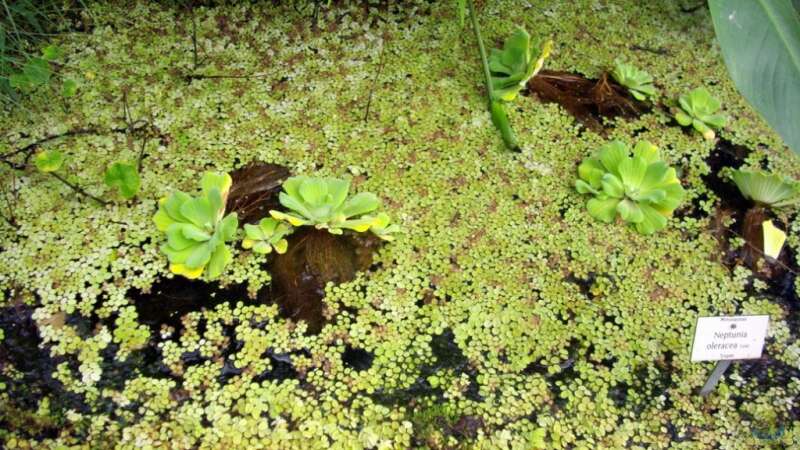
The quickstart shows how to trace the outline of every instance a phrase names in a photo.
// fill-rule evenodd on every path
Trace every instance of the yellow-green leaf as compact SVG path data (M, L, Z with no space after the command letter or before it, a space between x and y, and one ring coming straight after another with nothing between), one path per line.
M38 170L42 172L48 173L57 171L62 166L65 158L62 152L55 150L46 150L38 153L34 159L34 163Z
M773 222L770 220L762 222L764 247L764 254L772 258L777 259L786 240L786 233L782 230L774 226Z

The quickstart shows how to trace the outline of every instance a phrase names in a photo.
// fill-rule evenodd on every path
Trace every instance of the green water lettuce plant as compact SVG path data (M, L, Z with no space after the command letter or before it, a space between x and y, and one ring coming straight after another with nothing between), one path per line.
M488 61L491 78L492 93L495 100L510 101L514 100L527 83L542 67L551 50L552 42L547 41L540 48L523 28L518 27L515 31L505 42L502 50L498 49L491 49Z
M167 256L173 273L192 279L198 278L205 273L207 279L215 279L221 275L225 267L232 259L232 253L225 243L232 241L235 237L238 226L237 213L225 214L225 205L232 181L230 175L210 172L206 172L201 179L201 193L197 198L180 191L174 192L159 201L159 210L152 218L158 229L166 234L167 241L160 249Z
M136 166L131 164L116 162L107 168L104 178L105 185L113 188L117 188L121 196L125 199L132 199L137 193L140 186L140 177Z
M279 196L280 204L291 211L287 212L271 210L270 215L275 219L287 222L293 226L313 226L318 229L325 229L332 234L342 234L345 228L358 232L374 231L385 239L398 229L388 225L388 216L380 214L376 216L369 215L379 208L380 202L374 194L365 191L348 197L350 185L348 180L333 178L322 178L302 176L288 178L282 185L283 189Z
M242 242L242 247L246 249L252 249L255 253L264 254L269 254L273 249L279 254L285 253L288 247L288 241L284 238L293 232L292 226L284 222L279 221L273 218L264 218L257 225L249 224L244 224L245 233L245 237Z
M721 105L719 101L710 95L707 89L699 87L686 94L680 96L679 101L680 108L676 111L674 117L681 126L693 126L696 130L702 134L704 138L710 140L714 139L715 135L714 129L719 129L725 126L726 121L726 117L717 113L720 109Z
M667 219L684 198L684 191L676 175L676 171L661 160L660 153L654 145L646 141L639 142L633 150L633 155L625 142L613 141L601 147L595 156L585 159L578 168L579 179L575 183L576 190L582 194L588 194L593 197L587 201L587 210L591 216L606 223L612 223L617 216L643 234L651 234L665 227Z
M612 78L623 87L627 88L631 95L637 100L644 101L655 96L656 92L653 82L653 77L648 73L630 64L626 64L618 61L611 72Z
M788 178L779 175L758 170L739 169L731 171L731 178L738 188L744 197L759 205L777 209L797 204L800 200L800 184Z
M387 213L381 212L375 217L370 227L370 231L378 237L389 242L395 239L394 235L400 231L399 225L390 223L391 221Z

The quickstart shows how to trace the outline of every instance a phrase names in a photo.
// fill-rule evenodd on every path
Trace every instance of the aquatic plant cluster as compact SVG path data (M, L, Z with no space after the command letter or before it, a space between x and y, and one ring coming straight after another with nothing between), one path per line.
M61 54L40 54L59 80L70 80L70 95L50 102L62 84L27 86L22 100L0 116L0 215L0 448L402 449L407 448L747 448L800 446L800 329L795 256L800 249L797 203L800 162L737 93L715 48L713 29L705 9L686 12L679 4L547 0L536 2L480 2L473 6L486 42L510 50L516 40L526 49L525 65L505 70L500 49L491 57L497 88L516 98L504 103L519 151L510 152L492 124L475 44L451 2L414 1L380 7L344 2L275 5L271 2L179 8L153 2L87 4L82 31L52 37ZM543 103L517 82L540 69L543 65L600 80L603 69L643 112L633 117L601 118L602 130L586 129L558 104ZM735 363L710 397L696 395L714 365L688 361L697 315L768 314L771 325L763 359ZM280 302L286 291L280 264L313 244L362 270L350 278L333 274L311 290L320 300L316 325ZM289 169L245 202L232 202L239 171L255 163L272 163ZM764 249L781 244L764 258L749 257L752 245L745 222L764 235ZM35 67L19 73L41 82ZM258 218L243 203L261 207Z

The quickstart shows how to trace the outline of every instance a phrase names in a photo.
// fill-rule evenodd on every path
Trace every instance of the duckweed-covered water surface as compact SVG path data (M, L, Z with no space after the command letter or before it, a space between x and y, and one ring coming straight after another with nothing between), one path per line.
M521 26L533 44L524 65L501 73L520 82L512 98L487 100L487 86L469 15L461 22L457 2L401 2L288 2L222 3L88 2L66 17L59 31L31 43L35 62L21 62L0 125L0 433L3 448L338 449L451 449L800 448L800 283L796 278L800 236L795 199L800 161L738 92L726 70L704 2L608 0L475 1L472 9L487 49L503 49ZM761 358L733 363L710 396L698 395L715 363L689 361L698 316L769 314L769 332ZM782 194L759 198L757 186L737 187L736 170L774 174ZM761 233L765 219L787 239L776 255L764 255L774 236ZM495 113L499 104L518 145L512 151ZM487 73L496 80L505 57L489 54Z

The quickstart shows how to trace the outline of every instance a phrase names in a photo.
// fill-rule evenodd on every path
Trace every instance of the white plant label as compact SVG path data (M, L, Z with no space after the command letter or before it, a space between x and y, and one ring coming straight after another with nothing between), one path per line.
M698 317L691 355L691 362L730 360L757 359L761 357L769 322L769 315L753 315L745 316Z

